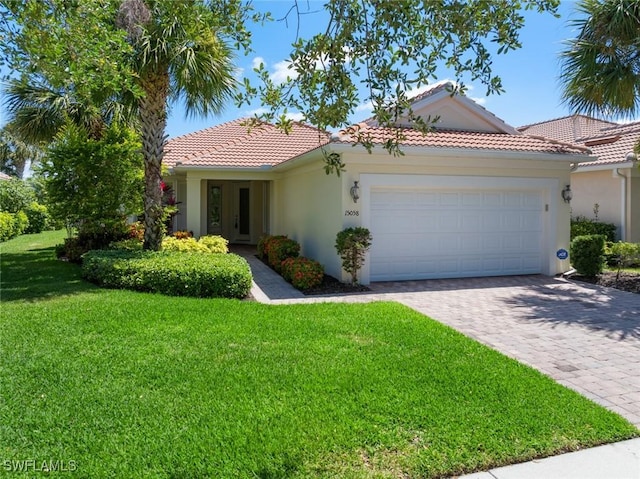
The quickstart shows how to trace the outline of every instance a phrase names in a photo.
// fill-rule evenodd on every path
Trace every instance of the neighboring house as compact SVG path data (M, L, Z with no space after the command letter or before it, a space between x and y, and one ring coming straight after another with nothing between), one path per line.
M598 220L615 224L618 229L618 239L633 242L640 242L640 172L634 147L640 140L640 122L618 124L580 115L575 115L522 127L518 129L528 135L539 135L582 146L589 148L598 160L579 164L571 176L571 186L573 197L571 204L573 217L582 216L595 220L594 208L597 212Z
M5 180L11 180L12 178L11 176L2 172L0 172L0 181Z
M371 154L353 143L352 132L344 131L331 138L328 134L297 123L289 135L268 124L248 131L242 119L169 140L165 157L181 209L177 226L197 234L221 234L232 242L254 244L262 234L285 234L301 243L303 255L320 261L329 275L347 280L334 247L337 232L349 226L369 227L374 241L360 276L365 285L371 281L529 274L553 275L568 269L568 262L557 259L557 250L569 248L569 205L562 201L561 191L569 181L571 164L590 160L586 148L525 136L468 98L451 94L448 85L438 85L413 100L413 110L423 117L440 117L435 129L426 135L404 127L403 156L392 156L380 146L394 133L370 120L354 125L377 145ZM338 153L346 167L340 176L325 173L323 154Z

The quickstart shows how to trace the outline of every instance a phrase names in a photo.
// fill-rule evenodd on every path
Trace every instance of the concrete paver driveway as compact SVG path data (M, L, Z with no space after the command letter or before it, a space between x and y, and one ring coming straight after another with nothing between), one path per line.
M400 302L538 370L621 415L640 428L640 295L596 286L537 275L505 277L372 283L370 293L321 297L304 296L256 258L252 252L245 255L251 266L257 288L252 291L259 301L270 303L290 303L327 301L362 302L377 300L391 300Z
M385 283L374 283L371 288L376 292L384 292L393 298L507 355L527 364L621 415L640 427L640 295L616 290L541 276L508 277Z

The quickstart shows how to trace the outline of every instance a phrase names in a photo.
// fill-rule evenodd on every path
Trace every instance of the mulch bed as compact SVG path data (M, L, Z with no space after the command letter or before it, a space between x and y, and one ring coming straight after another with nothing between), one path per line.
M306 295L342 294L365 292L371 289L366 286L362 285L355 285L343 283L331 276L325 274L323 280L322 284L314 288L307 290L301 292Z
M367 286L361 285L355 285L343 283L336 279L335 277L325 274L323 278L323 282L317 287L306 290L299 290L306 295L324 295L343 294L365 292L370 290ZM265 260L256 255L256 258L260 259L263 263L273 270L273 267Z
M617 289L624 291L640 294L640 274L621 272L618 279L616 279L617 273L613 272L605 272L595 277L588 277L576 275L572 275L569 279Z

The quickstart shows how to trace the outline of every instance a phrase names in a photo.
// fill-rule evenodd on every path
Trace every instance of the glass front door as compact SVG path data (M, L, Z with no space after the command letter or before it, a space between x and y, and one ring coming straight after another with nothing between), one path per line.
M234 185L234 215L233 219L234 223L234 241L250 241L250 188L249 183L238 183Z

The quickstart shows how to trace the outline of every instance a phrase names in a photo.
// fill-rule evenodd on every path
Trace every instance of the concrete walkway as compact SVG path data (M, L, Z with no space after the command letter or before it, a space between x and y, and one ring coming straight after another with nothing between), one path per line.
M236 251L249 261L254 277L253 297L258 301L270 304L324 302L366 302L380 300L397 301L447 325L480 342L538 370L607 408L618 413L640 428L640 295L592 285L536 275L504 277L372 283L369 293L331 296L304 296L255 257L252 249ZM610 474L591 476L564 474L503 475L473 476L481 478L540 477L630 477L640 479L640 439L629 441L632 452L626 454L626 467L633 475L623 476ZM610 461L604 453L594 456ZM543 471L538 464L535 471Z

